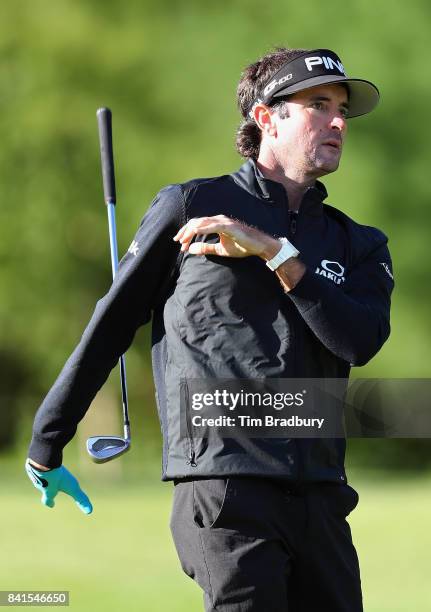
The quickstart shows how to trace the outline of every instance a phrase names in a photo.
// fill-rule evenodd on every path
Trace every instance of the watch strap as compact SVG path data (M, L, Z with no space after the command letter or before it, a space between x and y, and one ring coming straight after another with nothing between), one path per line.
M280 237L279 240L282 244L282 246L278 253L270 260L267 261L266 264L273 272L283 263L288 259L292 257L298 257L299 251L295 248L293 244L289 242L287 238L283 237Z

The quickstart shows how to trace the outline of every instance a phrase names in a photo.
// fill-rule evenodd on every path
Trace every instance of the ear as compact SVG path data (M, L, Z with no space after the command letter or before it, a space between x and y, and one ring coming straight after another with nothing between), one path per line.
M257 104L254 109L254 119L256 123L263 133L270 136L277 136L277 128L273 113L269 107L264 104Z

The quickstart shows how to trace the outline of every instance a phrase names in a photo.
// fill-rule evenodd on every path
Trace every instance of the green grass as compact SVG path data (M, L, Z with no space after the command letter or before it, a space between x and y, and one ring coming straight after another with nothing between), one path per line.
M360 501L358 507L352 514L349 520L360 561L364 598L364 608L366 612L426 612L431 610L431 592L429 580L429 574L431 566L431 533L429 529L429 521L431 514L431 478L415 478L414 475L400 479L379 474L373 482L353 482L360 494Z
M94 513L90 516L83 516L65 496L59 496L55 510L48 510L38 503L38 494L24 481L3 488L0 494L2 553L0 563L0 590L64 589L70 591L70 608L77 611L112 612L120 610L154 612L164 611L175 612L203 610L200 589L182 573L170 536L169 523L172 485L164 483L133 485L121 488L114 482L105 484L82 477L82 484L88 491L94 504ZM429 527L431 504L431 479L389 479L380 474L372 480L353 479L353 484L360 491L361 500L350 521L361 564L365 608L366 612L424 612L431 609L429 574L431 558L431 534Z
M169 522L171 485L158 485L123 489L114 483L110 490L104 490L95 485L86 486L94 505L94 513L89 516L83 515L67 497L59 496L54 510L47 509L38 503L38 494L28 488L0 494L2 543L2 554L0 564L0 590L70 590L70 608L79 611L166 611L200 610L201 597L199 588L183 575L170 540Z

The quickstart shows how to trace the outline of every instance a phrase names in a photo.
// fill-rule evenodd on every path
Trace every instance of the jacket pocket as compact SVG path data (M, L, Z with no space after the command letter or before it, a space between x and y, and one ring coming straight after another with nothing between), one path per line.
M348 484L341 485L335 484L331 485L327 484L326 488L325 501L327 509L335 516L346 517L356 508L359 500L359 496L356 490Z
M187 381L181 379L180 385L181 401L180 408L182 412L181 418L185 426L185 430L187 441L187 452L186 463L192 467L197 467L196 459L196 455L194 442L192 429L192 425L190 411L190 396Z
M228 511L230 488L230 478L216 478L214 479L197 480L193 481L193 519L196 525L201 528L215 528L222 525Z

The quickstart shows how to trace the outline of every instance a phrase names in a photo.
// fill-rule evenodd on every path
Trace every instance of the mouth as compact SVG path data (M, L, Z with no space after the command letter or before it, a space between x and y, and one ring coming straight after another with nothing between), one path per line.
M335 150L341 151L342 145L341 141L334 139L330 139L332 140L328 140L322 143L322 145L327 146Z

